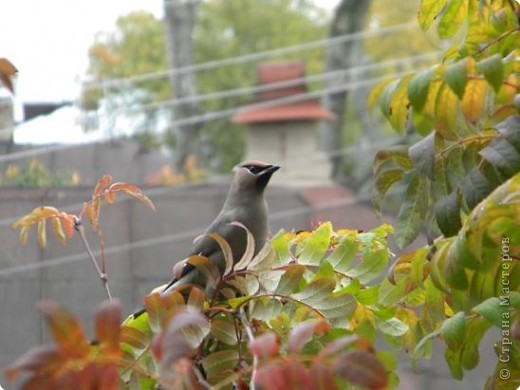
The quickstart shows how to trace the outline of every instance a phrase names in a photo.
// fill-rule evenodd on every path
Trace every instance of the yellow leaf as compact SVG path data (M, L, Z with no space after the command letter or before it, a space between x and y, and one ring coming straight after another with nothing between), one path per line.
M468 81L462 101L462 111L464 115L470 122L475 123L479 121L485 114L485 108L487 88L487 82L482 79L472 79Z
M457 96L447 84L443 84L438 93L435 111L435 120L436 118L435 127L436 131L445 139L450 140L457 140L457 127L458 123L457 118L457 112L458 100Z
M436 101L437 95L442 84L443 84L441 80L433 80L430 85L427 98L424 106L422 111L425 116L431 117L435 117L435 111Z
M46 247L47 240L46 235L46 220L44 219L40 221L38 225L38 240L41 247L44 248Z
M66 238L62 223L60 219L61 218L56 217L51 219L52 226L53 228L55 233L59 239L62 245L66 245Z
M22 245L25 245L27 242L28 235L30 228L30 226L22 226L20 230L20 241Z

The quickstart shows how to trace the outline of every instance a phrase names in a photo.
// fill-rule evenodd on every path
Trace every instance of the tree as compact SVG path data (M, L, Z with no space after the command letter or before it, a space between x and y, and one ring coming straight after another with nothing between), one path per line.
M188 100L197 96L197 85L195 71L180 71L194 66L193 45L193 35L200 3L191 1L177 3L173 6L166 0L164 4L167 36L169 61L171 68L177 72L170 73L170 81L173 93L176 99L184 99L188 101L174 107L172 120L174 124L177 143L176 154L176 167L178 171L184 170L187 159L190 155L202 157L200 146L200 124L177 125L175 121L193 117L198 113L198 103Z
M347 91L324 95L324 107L333 112L336 116L336 120L332 121L324 122L322 126L322 146L325 152L330 155L330 159L332 164L332 177L337 179L343 158L339 152L343 146L343 133L347 95ZM331 39L343 35L359 32L364 28L367 18L367 14L372 1L358 0L342 0L336 8L332 22L329 35ZM346 41L339 45L332 45L327 48L326 65L326 72L331 72L356 66L360 64L362 59L363 40L356 40L354 41ZM331 79L325 83L325 87L331 87L339 82L335 79Z
M326 33L326 13L308 0L260 0L232 0L223 2L215 1L201 3L193 33L195 63L203 63L294 45L324 38ZM169 68L165 50L165 39L163 22L148 14L137 13L121 18L114 33L98 37L90 51L90 66L89 73L99 79L128 77ZM305 62L309 73L319 73L323 71L322 58L324 50L318 49L275 57L264 57L260 60L202 71L197 74L197 89L202 94L254 86L256 79L256 65L260 61L298 59ZM229 118L202 123L201 138L208 140L203 143L209 164L226 171L240 160L243 148L243 129L229 124ZM173 107L165 102L171 98L170 86L160 79L131 82L123 89L128 93L137 88L145 89L149 98L142 103L146 106L152 100L159 103L164 102L166 107ZM209 112L235 108L251 102L251 94L244 94L233 97L200 101L200 112ZM84 106L94 109L103 90L89 89L83 95ZM142 49L142 39L147 41L146 50ZM153 109L147 109L146 113L153 114ZM134 39L137 35L146 38ZM154 38L148 37L153 32ZM128 107L120 107L123 111Z
M411 130L415 138L412 145L404 145L379 152L375 161L376 182L374 192L374 206L380 211L384 196L393 187L401 183L406 189L397 218L396 241L402 248L412 242L424 227L429 231L430 246L398 260L395 267L411 267L412 273L426 265L439 301L449 308L449 313L439 314L443 319L441 328L433 328L417 346L415 354L419 356L425 353L429 340L441 336L446 342L446 360L455 378L462 379L465 371L478 365L478 352L474 349L490 327L498 328L501 335L496 347L497 363L495 373L486 384L490 388L517 388L520 383L520 340L518 332L520 325L520 249L518 200L520 179L520 121L518 99L520 72L518 65L518 45L520 5L513 1L437 1L423 0L419 13L419 24L425 29L433 27L435 19L438 36L443 39L453 38L463 25L467 26L461 41L446 51L442 62L428 69L382 84L374 90L370 98L371 105L377 104L394 129L401 134Z

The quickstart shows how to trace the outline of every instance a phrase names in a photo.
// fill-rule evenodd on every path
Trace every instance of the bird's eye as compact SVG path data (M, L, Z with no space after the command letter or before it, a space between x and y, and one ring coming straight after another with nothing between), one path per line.
M252 165L248 165L244 167L249 170L249 172L255 175L259 173L263 170L263 168L258 166Z

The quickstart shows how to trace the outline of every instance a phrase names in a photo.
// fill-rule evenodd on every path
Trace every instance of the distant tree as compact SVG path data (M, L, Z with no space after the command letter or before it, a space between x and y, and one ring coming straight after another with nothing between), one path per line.
M326 37L327 13L309 0L231 0L223 2L217 1L202 2L193 35L195 41L194 50L195 63L201 63L304 43ZM137 12L118 19L115 32L99 35L90 50L90 65L88 73L98 79L122 78L169 68L165 46L165 29L162 21L147 13ZM197 86L200 94L252 86L256 84L256 67L259 62L279 60L301 60L305 62L309 74L323 72L323 49L297 52L233 66L221 67L197 73ZM211 164L225 171L240 159L243 151L243 136L241 128L230 124L228 117L203 124L201 137L205 139L205 153L212 156ZM147 101L166 101L172 97L170 86L162 78L125 85L125 92L130 93L137 88L145 90L148 94ZM252 101L251 93L235 97L202 101L199 110L203 113L234 108ZM83 108L96 109L104 90L98 88L85 90L82 95ZM154 112L148 108L147 114L152 116ZM118 91L110 88L111 93Z

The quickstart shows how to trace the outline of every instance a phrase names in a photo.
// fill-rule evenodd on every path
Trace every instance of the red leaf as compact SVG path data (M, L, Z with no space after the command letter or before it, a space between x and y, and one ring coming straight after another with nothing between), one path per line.
M65 358L55 346L45 346L41 347L37 347L30 350L19 358L7 369L5 374L8 381L12 382L16 380L22 371L33 371L36 373L41 370L44 371L51 372L63 366Z
M276 334L272 332L268 332L261 335L250 341L249 346L252 354L260 358L267 358L271 357L278 356L280 349L280 343Z
M71 313L52 302L48 301L44 301L39 304L40 310L44 313L54 339L60 350L68 356L76 358L81 358L88 355L90 348L88 341L85 337L83 329L79 321Z
M384 365L371 353L360 351L354 351L340 356L336 362L334 369L335 372L350 383L361 386L365 388L377 390L386 388L388 384L388 376Z
M262 367L257 373L255 380L255 384L264 389L291 389L314 390L313 384L314 380L310 377L309 372L303 363L295 359L291 359L281 364L272 364Z
M289 337L288 344L288 353L298 353L302 350L306 343L310 341L314 333L315 334L323 334L329 331L331 327L329 323L321 318L321 320L309 321L302 323L298 324L292 331Z
M95 326L96 324L96 339L102 344L103 352L113 356L118 356L121 354L121 350L119 346L121 333L121 304L117 301L106 301L101 306L96 315Z
M318 390L334 390L338 389L331 367L327 364L326 364L316 359L310 370L310 377L312 381L312 388Z

